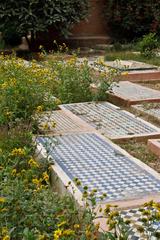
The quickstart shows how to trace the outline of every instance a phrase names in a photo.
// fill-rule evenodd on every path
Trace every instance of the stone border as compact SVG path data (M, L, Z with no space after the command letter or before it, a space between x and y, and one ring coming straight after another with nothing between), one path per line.
M52 176L52 182L54 182L54 184L52 184L52 187L55 187L55 182L57 187L58 192L62 194L66 193L66 191L73 195L78 205L84 207L84 204L82 200L82 193L77 187L74 183L62 169L56 162L51 166ZM103 202L99 202L96 207L102 206L103 209L107 203L115 205L115 204L119 206L118 210L119 209L125 209L134 208L140 206L146 202L153 200L158 201L160 198L160 193L158 194L151 194L147 196L135 197L132 198L127 200L113 201ZM129 157L131 161L135 163L140 167L156 178L156 179L160 181L160 174L159 174L154 170L136 158L132 157L131 155L121 148L109 140L107 139L99 133L96 133L98 137L99 137L111 145L127 157ZM37 147L37 153L38 151L41 157L46 157L46 151L44 147L40 144L38 144ZM71 186L66 189L65 186L67 186L69 181L71 181ZM53 159L54 162L54 160L51 156L47 156ZM74 194L73 192L73 187L75 192Z
M108 93L108 100L113 103L121 106L130 107L132 105L144 103L148 102L149 103L160 103L160 97L159 99L155 98L150 98L138 100L130 100L126 98L118 96L114 95L116 94Z
M138 141L146 141L151 138L155 138L156 139L160 137L160 128L157 127L146 121L142 119L137 117L133 114L124 110L120 110L133 117L134 117L144 123L144 124L149 126L155 129L155 132L148 134L134 135L125 135L121 137L110 138L116 143L120 143L125 142L125 141L134 139ZM71 110L66 109L63 105L58 106L65 112L65 114L77 121L79 124L79 121L82 125L82 121L86 126L87 127L88 125L88 130L89 128L91 133L92 131L98 134L101 133L103 136L104 134L99 130L97 130L88 123L81 119L70 111ZM110 103L109 104L116 109L120 109L120 108ZM106 135L105 139L107 138L108 140L108 138ZM157 133L156 131L157 129Z
M121 76L120 79L124 81L139 82L145 82L143 83L150 82L158 82L156 83L160 82L160 71L155 71L143 72L145 71L141 72L139 71L138 73L138 70L136 74L136 72L132 73L130 73L126 75Z
M148 141L147 145L149 149L149 150L159 157L160 157L160 139L155 140L151 139L149 140Z

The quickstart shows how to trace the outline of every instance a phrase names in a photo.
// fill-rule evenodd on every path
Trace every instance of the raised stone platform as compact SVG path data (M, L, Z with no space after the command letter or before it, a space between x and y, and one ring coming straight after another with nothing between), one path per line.
M133 104L136 104L144 102L160 102L160 91L148 88L137 84L126 81L121 81L112 88L112 92L110 93L109 94L109 100L119 105L129 106Z
M160 103L145 103L147 104L134 105L131 107L135 110L141 112L150 116L153 117L153 118L158 120L160 124Z
M160 139L155 140L151 139L152 140L148 140L148 147L153 153L159 157L160 157Z
M60 108L69 116L75 115L85 122L89 124L101 133L107 137L113 140L117 141L121 141L129 139L138 139L142 140L150 138L158 138L160 135L160 129L149 123L141 119L136 117L132 114L126 111L122 110L118 107L114 105L107 102L101 102L97 103L93 102L89 102L87 103L83 103L71 104L61 105Z
M74 196L79 203L82 204L81 200L84 186L88 186L88 192L92 191L93 189L97 189L97 199L100 204L100 196L106 192L107 196L103 202L119 202L121 205L124 204L127 209L128 205L127 201L133 200L133 205L136 201L144 199L146 200L151 198L154 199L160 196L160 175L139 160L133 157L116 145L99 134L91 133L82 133L80 134L73 134L54 137L49 136L39 137L37 139L38 148L43 156L46 156L46 152L48 152L48 156L53 160L54 165L52 166L53 170L65 187L70 180L75 188L75 192ZM78 178L83 185L75 186L74 182L74 178Z

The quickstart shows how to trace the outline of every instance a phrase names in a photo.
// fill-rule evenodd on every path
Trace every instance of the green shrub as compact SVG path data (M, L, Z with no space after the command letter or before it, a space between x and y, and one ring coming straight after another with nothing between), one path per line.
M15 32L26 38L30 48L30 50L34 51L38 51L39 43L36 42L38 34L41 32L47 32L49 28L57 29L55 31L65 36L69 34L70 29L73 24L78 22L86 17L88 12L88 0L53 0L55 1L47 0L43 1L39 0L25 0L17 1L10 0L1 2L0 5L0 31L3 32L11 28L15 30ZM30 34L30 37L27 36Z
M54 92L56 87L56 83L55 76L50 70L45 68L38 65L34 62L30 63L30 64L20 59L14 58L13 56L10 58L1 56L0 67L0 125L22 120L20 119L30 121L34 112L50 108L54 108L56 105L52 98Z
M159 47L159 42L157 38L156 39L156 34L154 33L150 33L148 34L143 36L143 37L138 43L138 47L142 55L144 55L144 56L149 58L154 56L158 47Z

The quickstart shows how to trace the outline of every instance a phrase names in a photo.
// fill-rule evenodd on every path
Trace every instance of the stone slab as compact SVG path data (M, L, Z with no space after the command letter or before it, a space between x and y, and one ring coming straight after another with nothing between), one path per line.
M117 84L113 86L112 91L113 92L109 93L109 100L113 102L113 103L117 103L122 105L129 106L133 104L136 104L144 102L160 102L160 91L152 89L127 81L122 81Z
M43 113L39 115L38 125L39 129L42 133L51 133L55 135L67 134L77 132L86 132L93 131L93 130L90 126L86 124L80 119L73 116L69 116L64 113L63 111L59 110L55 111L49 112L43 112Z
M148 147L150 150L151 151L156 155L159 157L160 157L160 139L155 140L151 139L152 140L148 140Z
M132 108L137 111L139 111L152 117L158 120L159 120L159 124L160 122L160 103L147 103L145 104L133 105Z
M64 112L70 116L75 115L84 121L89 124L102 134L111 139L120 141L130 139L137 139L154 138L160 136L160 129L149 123L141 119L136 117L132 114L126 111L122 110L118 107L114 105L107 102L98 102L100 103L92 102L82 103L72 104L60 105L60 107Z
M78 134L74 134L52 137L50 136L38 137L37 140L38 145L43 152L47 151L49 158L54 161L53 167L66 186L70 180L73 183L74 178L78 178L81 182L82 186L78 186L78 200L81 201L83 189L84 186L88 186L89 192L97 188L97 199L100 203L100 197L103 193L107 193L107 197L103 202L125 201L130 200L141 199L144 197L154 197L155 195L160 193L160 175L152 169L137 159L136 159L119 147L99 134L91 133L82 133ZM75 198L77 197L75 193Z

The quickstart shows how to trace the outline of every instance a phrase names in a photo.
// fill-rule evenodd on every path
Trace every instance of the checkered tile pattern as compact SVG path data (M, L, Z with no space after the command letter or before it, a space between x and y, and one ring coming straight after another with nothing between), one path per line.
M151 116L159 120L160 120L160 103L147 103L143 105L142 104L140 105L136 105L132 106L133 109L138 110Z
M128 220L130 221L129 228L129 240L144 240L148 239L144 233L140 233L138 230L139 227L143 227L144 226L142 221L140 220L144 217L141 211L137 208L138 209L134 209L121 211L121 216L124 220ZM148 229L149 230L149 234L152 235L152 238L149 239L156 240L160 239L154 236L153 236L155 232L160 232L160 223L159 221L155 221ZM156 210L150 209L151 211L155 211Z
M148 124L148 123L136 118L134 115L131 115L117 107L107 102L98 103L90 102L88 103L83 103L71 104L63 105L63 107L75 114L85 121L90 124L98 130L99 130L108 137L112 139L114 138L117 139L121 137L126 137L124 138L130 137L136 135L140 136L141 134L145 135L157 132L157 128Z
M115 95L124 99L130 100L134 101L135 99L136 101L148 99L160 99L160 91L152 89L142 86L138 84L132 83L128 81L122 81L117 84L118 85L113 86L112 91L114 94Z
M112 144L104 140L97 135L93 133L87 133L83 134L66 135L57 137L56 138L59 144L55 145L55 139L51 137L39 137L37 141L50 151L50 154L54 160L58 163L67 175L73 180L75 177L81 180L83 186L88 186L90 190L97 189L98 193L97 197L100 197L103 193L107 193L107 200L120 200L131 199L137 197L145 196L152 193L156 193L160 192L160 181L158 180L152 175L133 162L131 157L126 156L115 148Z
M73 120L69 117L62 111L53 111L51 112L46 112L40 115L39 122L39 128L41 131L45 131L44 126L47 122L48 126L49 127L45 130L48 131L52 132L56 134L57 134L77 132L82 132L84 129L84 127L79 125L76 121Z

